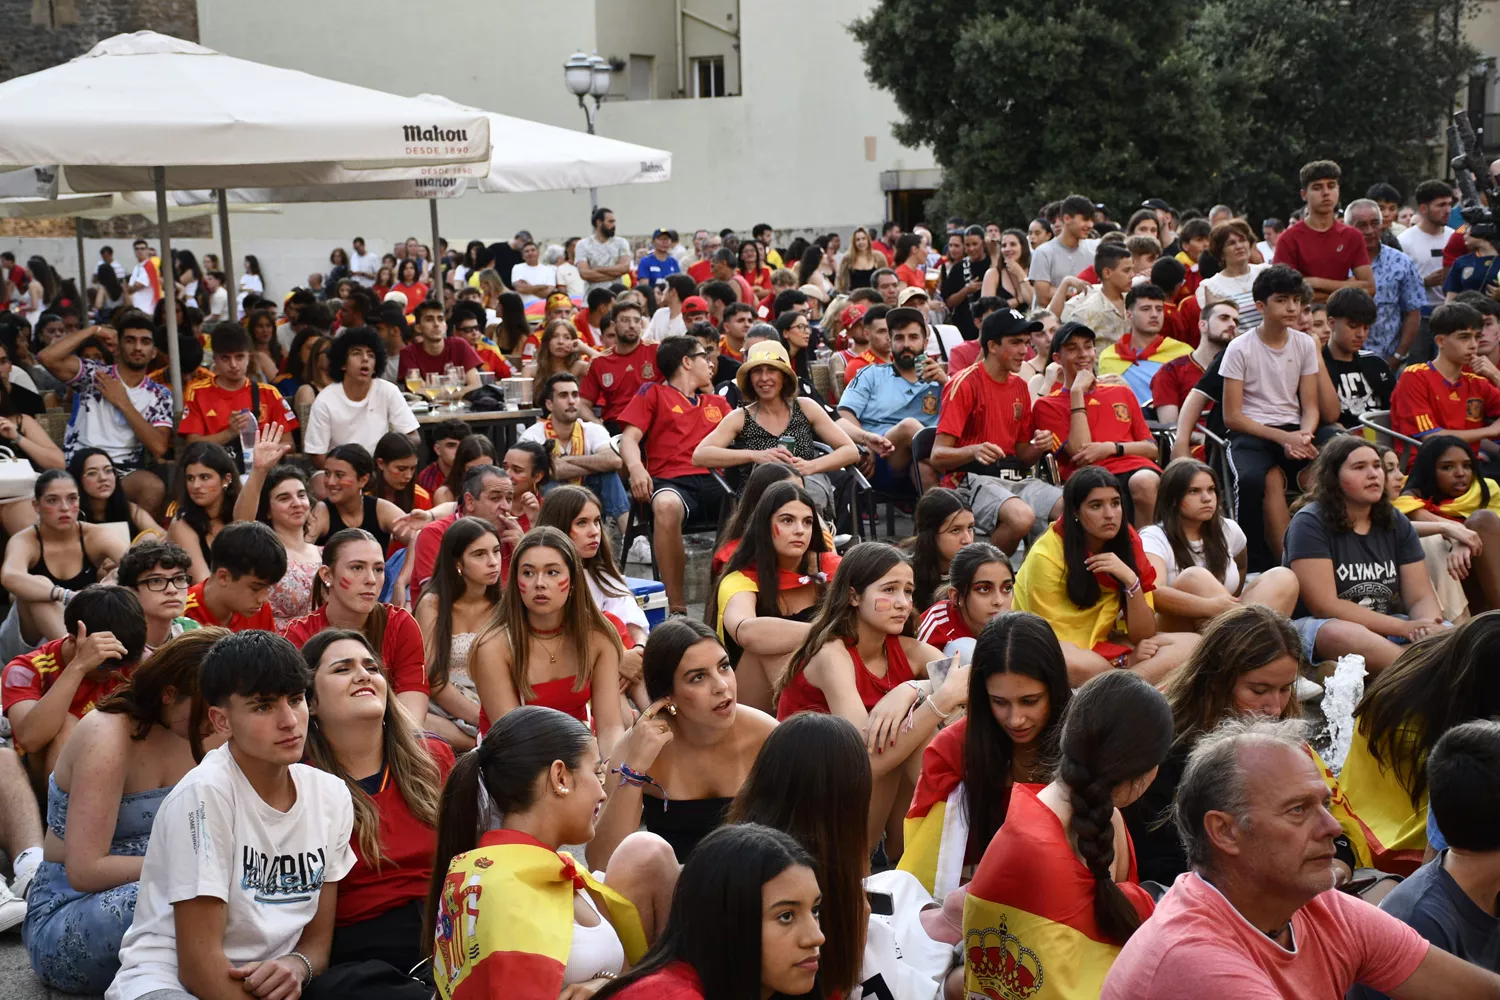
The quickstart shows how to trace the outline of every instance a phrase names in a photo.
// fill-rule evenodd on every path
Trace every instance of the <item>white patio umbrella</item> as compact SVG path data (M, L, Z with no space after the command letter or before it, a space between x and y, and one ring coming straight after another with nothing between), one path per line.
M491 150L487 117L228 56L198 45L152 31L107 38L84 55L55 67L0 83L0 167L23 168L59 164L66 187L75 193L156 190L163 261L171 262L166 189L246 187L326 183L331 171L485 162ZM174 302L175 282L165 280L173 397L181 406L181 376ZM183 93L207 95L203 101L181 102Z

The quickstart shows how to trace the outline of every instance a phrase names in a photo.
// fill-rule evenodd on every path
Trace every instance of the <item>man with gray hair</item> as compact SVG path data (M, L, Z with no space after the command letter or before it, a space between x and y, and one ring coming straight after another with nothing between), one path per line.
M1427 298L1417 267L1409 256L1384 244L1382 240L1382 214L1377 201L1365 198L1350 202L1344 213L1344 222L1358 230L1365 243L1375 284L1376 319L1366 338L1365 350L1385 358L1394 370L1404 363L1416 342L1421 323L1421 309Z
M1192 870L1178 878L1149 919L1124 946L1105 980L1100 1000L1197 1000L1206 996L1242 1000L1339 1000L1358 982L1402 1000L1500 997L1500 977L1432 946L1409 927L1358 898L1335 890L1333 842L1341 828L1328 809L1331 794L1305 746L1303 728L1296 720L1233 719L1199 741L1189 758L1175 798L1174 817Z

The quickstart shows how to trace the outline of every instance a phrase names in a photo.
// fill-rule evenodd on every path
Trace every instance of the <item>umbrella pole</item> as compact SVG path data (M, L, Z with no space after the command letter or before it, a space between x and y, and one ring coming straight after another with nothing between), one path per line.
M442 281L443 261L440 247L438 207L436 198L429 199L433 261L433 282L432 293L439 305L445 305L445 299Z
M222 187L216 191L221 241L222 267L225 277L225 289L228 294L227 309L227 319L233 321L237 319L238 299L237 288L235 284L226 191Z
M158 220L161 242L161 259L168 273L162 279L165 302L164 315L166 319L169 362L168 367L173 398L174 414L180 422L183 406L183 377L178 339L178 329L176 313L176 288L175 277L172 273L169 225L164 166L153 167Z
M84 240L81 230L82 218L75 218L75 234L80 278L79 291L80 295L87 297L89 293L89 284L85 253ZM85 309L84 313L88 316L89 310Z

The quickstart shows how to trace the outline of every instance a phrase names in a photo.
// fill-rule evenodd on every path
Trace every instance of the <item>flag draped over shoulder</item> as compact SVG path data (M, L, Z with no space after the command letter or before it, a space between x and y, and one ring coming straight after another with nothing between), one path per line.
M620 894L594 879L587 869L527 835L515 831L499 830L485 833L478 848L455 857L445 878L436 921L433 968L439 994L446 1000L503 997L507 1000L555 1000L562 988L573 935L575 891L586 888L605 904L605 915L621 939L628 964L638 962L648 948L637 908Z
M1310 745L1304 743L1304 748L1313 761L1331 794L1329 811L1339 823L1344 834L1348 837L1356 859L1356 867L1367 868L1374 866L1370 846L1366 837L1365 830L1342 788L1338 779L1321 757Z
M1007 1000L1096 1000L1120 948L1100 932L1093 913L1094 878L1073 853L1060 820L1027 786L1013 787L1007 819L989 846L970 886L964 908L965 979L968 996ZM1154 910L1150 897L1138 884L1132 846L1128 880L1119 885L1144 919Z
M1369 749L1367 735L1357 726L1338 781L1350 812L1361 831L1371 863L1380 870L1408 876L1421 865L1427 844L1426 831L1428 805L1425 793L1415 807L1393 770L1376 762ZM1402 725L1397 743L1408 744L1413 735L1408 725Z
M968 722L965 718L939 732L924 751L920 777L904 822L904 852L897 867L915 876L928 892L941 899L960 885L969 836L969 828L964 801L964 749Z
M1463 521L1481 509L1481 503L1484 498L1481 492L1480 478L1476 476L1469 488L1461 496L1442 502L1436 502L1405 493L1392 502L1398 511L1408 515L1419 510L1426 510L1452 520ZM1483 508L1500 513L1500 485L1493 480L1485 479L1488 495L1488 505Z

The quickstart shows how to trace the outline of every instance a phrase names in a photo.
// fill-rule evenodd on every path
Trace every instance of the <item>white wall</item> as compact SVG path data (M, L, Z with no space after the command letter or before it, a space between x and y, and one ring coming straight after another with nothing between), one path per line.
M639 237L660 225L686 231L730 226L743 231L764 220L783 230L848 230L880 221L886 204L878 182L882 171L931 168L931 153L900 147L889 131L897 112L890 97L867 84L861 53L845 27L869 7L869 0L754 0L740 4L742 96L711 100L608 101L598 115L600 134L673 151L673 177L668 183L602 188L599 201L617 211L620 233ZM475 106L571 128L583 128L583 114L562 83L562 63L576 49L628 56L608 39L595 40L596 0L551 0L543 7L520 0L453 0L439 7L406 7L396 23L355 0L198 0L201 43L231 54L409 95L432 91ZM302 282L311 269L326 270L328 250L362 234L377 253L410 234L431 242L425 201L286 206L280 215L233 217L235 255L258 254L274 294ZM511 195L471 195L440 203L442 235L459 248L472 237L491 241L527 227L540 239L582 235L588 230L588 192L578 191ZM672 74L673 39L668 35L658 67ZM75 255L68 240L64 247L47 258L71 261ZM47 241L15 241L21 253ZM866 159L867 136L873 139L874 159ZM716 1L704 10L729 9Z

